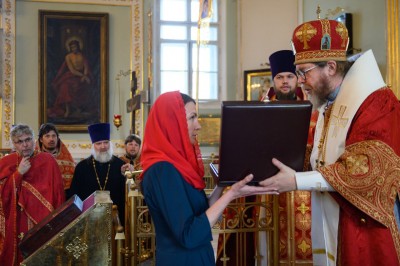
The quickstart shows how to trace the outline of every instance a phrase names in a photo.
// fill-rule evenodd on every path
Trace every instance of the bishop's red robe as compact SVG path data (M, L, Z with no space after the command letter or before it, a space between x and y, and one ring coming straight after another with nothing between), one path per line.
M400 192L400 102L389 88L383 88L372 93L362 104L355 115L347 134L345 151L335 163L318 169L322 175L338 193L330 193L340 205L338 237L338 256L337 265L399 265L400 251L400 237L394 214L394 203Z

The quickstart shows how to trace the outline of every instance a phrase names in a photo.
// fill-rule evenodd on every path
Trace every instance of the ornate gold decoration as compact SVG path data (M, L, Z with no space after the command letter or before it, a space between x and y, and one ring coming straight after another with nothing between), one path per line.
M113 122L117 129L117 131L122 124L122 116L118 114L115 114L114 117Z
M326 34L330 36L330 31L331 33L329 20L320 20L321 24L322 31L322 35L326 35Z
M125 147L124 143L115 143L115 147L118 148L125 148Z
M11 103L8 99L7 97L4 101L4 113L7 121L10 120L12 116Z
M346 106L341 105L338 112L338 115L332 114L332 125L334 125L334 127L332 137L336 137L337 135L338 127L345 128L349 120L349 118L343 118L343 116L347 108Z
M3 1L4 35L3 44L4 46L2 52L3 61L0 63L2 67L4 82L4 86L2 94L3 103L1 107L2 107L2 114L4 114L0 119L2 128L0 137L1 141L1 146L5 148L10 148L11 144L9 134L11 129L11 125L14 124L14 115L13 111L14 105L14 93L15 95L13 79L14 69L15 41L15 21L14 15L15 11L15 1L7 0Z
M317 30L309 23L304 23L297 31L295 34L296 37L302 42L303 42L303 49L309 49L309 46L307 42L311 40L311 38L317 34Z
M105 190L108 180L109 176L110 168L111 163L109 161L108 165L108 168L105 180L104 187L102 187L99 179L98 173L97 173L95 161L93 157L92 156L92 161L95 174L100 190Z
M92 145L93 144L79 144L79 147L83 149L91 149Z
M399 15L400 11L399 6L399 0L387 0L386 4L387 24L387 69L386 76L387 84L389 84L396 96L400 99L400 57L399 28Z
M397 254L400 254L400 236L395 218L393 212L393 208L400 186L398 179L400 175L400 157L396 154L392 148L382 141L374 140L366 140L347 146L344 153L339 157L337 163L318 169L336 191L352 204L373 219L390 228L391 234L393 238ZM350 162L352 163L351 168L346 164ZM354 154L362 154L362 156L354 156Z
M328 107L326 107L324 115L324 122L323 127L319 141L318 148L318 156L316 162L316 168L323 167L325 164L325 157L327 141L326 141L328 134L330 124L330 120L331 114L334 104L333 104Z
M71 254L77 259L83 254L85 253L89 246L78 237L75 237L71 243L66 246L66 250Z
M346 47L346 42L348 38L348 32L346 28L342 23L338 23L338 24L335 30L336 30L337 34L340 36L342 40L341 47Z
M302 250L303 252L304 253L311 248L311 245L308 244L303 240L299 246L298 244L298 248Z
M5 84L3 92L3 97L8 98L12 97L11 96L11 89L10 82L9 80L5 80Z
M317 19L320 19L320 15L321 11L320 5L318 5L317 8L316 13L317 15Z

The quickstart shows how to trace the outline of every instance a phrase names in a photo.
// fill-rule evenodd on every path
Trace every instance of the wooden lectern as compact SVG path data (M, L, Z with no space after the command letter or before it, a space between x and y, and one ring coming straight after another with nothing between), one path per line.
M61 220L68 219L63 214L67 208L60 208L50 214L46 224L39 224L27 232L26 236L23 240L23 245L20 247L23 253L29 256L20 264L24 266L35 265L93 265L97 266L106 265L111 265L112 261L111 240L112 242L112 202L108 191L96 191L83 202L82 211L79 215L60 230L50 230L47 228L53 228L55 224L62 224ZM44 244L36 249L32 250L32 246L37 245L38 239L45 239L41 240ZM31 247L25 251L24 247Z

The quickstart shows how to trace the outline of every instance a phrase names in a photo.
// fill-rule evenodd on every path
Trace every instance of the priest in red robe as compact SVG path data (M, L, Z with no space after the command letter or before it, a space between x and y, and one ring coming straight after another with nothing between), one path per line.
M38 140L36 144L37 149L41 151L51 153L56 160L59 166L61 173L63 177L64 187L65 192L70 188L75 168L75 163L73 158L71 154L66 146L62 141L59 134L58 130L54 124L50 123L45 123L40 126L38 136Z
M62 176L56 161L49 153L38 152L34 150L35 144L33 131L29 126L20 124L13 127L10 133L13 144L16 152L10 154L0 159L0 259L0 265L5 266L10 266L19 265L23 258L18 246L25 233L63 203L65 199Z

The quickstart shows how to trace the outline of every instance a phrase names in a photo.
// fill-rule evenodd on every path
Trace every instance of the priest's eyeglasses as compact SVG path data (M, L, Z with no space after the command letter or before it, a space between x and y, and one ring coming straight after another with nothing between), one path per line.
M295 71L297 76L302 78L302 79L306 80L306 73L314 69L320 65L316 65L314 66L309 68L305 70L297 70Z
M26 144L30 143L33 139L32 137L28 137L28 138L21 140L16 141L13 143L19 145Z

